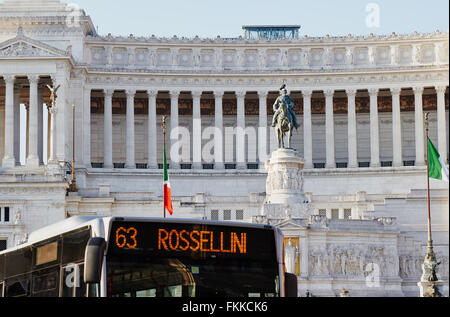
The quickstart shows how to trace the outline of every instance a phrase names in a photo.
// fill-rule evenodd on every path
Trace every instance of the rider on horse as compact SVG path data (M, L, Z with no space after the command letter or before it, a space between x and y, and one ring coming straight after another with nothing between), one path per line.
M283 104L287 105L289 121L293 123L293 125L297 130L300 126L297 121L296 115L294 109L294 101L287 93L286 85L283 85L280 90L281 91L281 95L279 96L274 104L273 108L275 113L273 119L272 123L272 127L276 127L277 122L278 118L281 113L281 105Z

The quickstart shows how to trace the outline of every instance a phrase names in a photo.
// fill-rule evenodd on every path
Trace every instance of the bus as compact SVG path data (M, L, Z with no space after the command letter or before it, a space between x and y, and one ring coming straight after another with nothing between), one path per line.
M76 216L39 230L30 235L27 243L0 253L0 297L297 297L297 276L285 272L283 235L279 229L269 225L189 220L173 220L150 218Z

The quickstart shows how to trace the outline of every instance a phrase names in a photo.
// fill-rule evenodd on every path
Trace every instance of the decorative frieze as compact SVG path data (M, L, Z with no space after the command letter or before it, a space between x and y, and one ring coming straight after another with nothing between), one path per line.
M260 70L271 69L307 70L321 68L339 70L379 67L396 68L408 66L423 65L432 66L444 64L448 64L448 35L435 34L431 37L423 37L417 35L412 46L410 39L395 37L348 38L344 41L330 37L320 41L310 38L299 40L292 40L286 43L281 41L261 42L249 43L253 41L242 42L238 40L221 42L220 46L216 46L217 40L203 40L189 41L176 38L168 40L151 38L144 42L141 37L137 42L136 38L106 37L87 38L88 47L91 51L91 60L87 63L94 66L109 65L98 51L102 46L109 55L112 48L125 47L134 43L134 47L129 47L140 59L140 63L132 65L138 68L144 69L153 68L171 68L175 70L179 67L193 69L251 70L256 68ZM144 53L143 50L156 52L156 63ZM245 45L252 45L246 49Z

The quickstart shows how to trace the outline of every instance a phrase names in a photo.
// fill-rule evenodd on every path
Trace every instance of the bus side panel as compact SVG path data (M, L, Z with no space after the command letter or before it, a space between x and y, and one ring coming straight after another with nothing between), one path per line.
M5 276L4 272L5 260L5 255L0 255L0 282L2 282L4 280Z

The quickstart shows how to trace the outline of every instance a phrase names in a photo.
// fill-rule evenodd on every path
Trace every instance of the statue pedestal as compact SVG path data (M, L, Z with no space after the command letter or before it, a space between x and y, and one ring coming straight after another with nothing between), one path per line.
M271 159L267 161L265 165L268 175L266 185L266 199L262 209L262 215L268 219L273 223L282 221L289 218L305 219L310 216L310 205L303 191L303 175L304 161L295 150L289 149L280 149L272 153Z
M286 205L301 204L307 200L303 190L303 175L304 161L295 150L287 149L280 149L272 153L271 159L267 161L265 166L268 173L266 188L267 197L265 202L273 204L288 204Z

